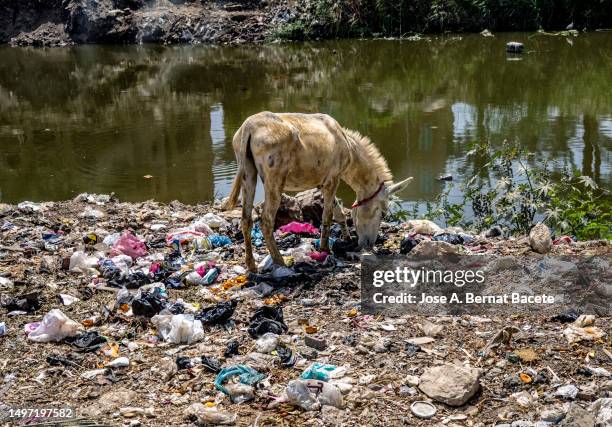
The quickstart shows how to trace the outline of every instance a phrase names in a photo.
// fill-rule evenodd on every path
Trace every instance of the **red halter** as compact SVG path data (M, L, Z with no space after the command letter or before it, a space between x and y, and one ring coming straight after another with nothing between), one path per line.
M381 182L380 186L378 188L375 193L368 197L359 201L356 201L351 207L351 209L353 209L363 205L370 201L374 198L381 192L384 187L384 182Z

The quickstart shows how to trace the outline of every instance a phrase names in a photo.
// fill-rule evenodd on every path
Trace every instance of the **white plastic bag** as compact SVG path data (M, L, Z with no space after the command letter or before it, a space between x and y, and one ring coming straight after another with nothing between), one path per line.
M53 309L46 314L43 319L36 329L29 333L28 339L37 342L42 342L61 341L63 338L77 335L78 332L81 327L78 323L70 319L59 309Z
M177 344L182 343L190 344L204 339L204 331L200 320L194 320L194 315L182 314L177 315L156 315L151 318L151 323L157 327L159 337L165 341Z
M75 251L71 256L69 266L69 270L73 272L79 272L83 273L92 272L98 265L98 258L93 256L89 256L82 251Z

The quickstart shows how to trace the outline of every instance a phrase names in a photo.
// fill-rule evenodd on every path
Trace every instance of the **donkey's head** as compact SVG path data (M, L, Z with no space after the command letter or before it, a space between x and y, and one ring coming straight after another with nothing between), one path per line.
M356 202L352 208L352 216L357 233L359 246L363 249L371 249L375 244L381 222L388 212L390 196L402 190L414 179L411 177L397 183L388 182L383 183L373 195L365 199Z

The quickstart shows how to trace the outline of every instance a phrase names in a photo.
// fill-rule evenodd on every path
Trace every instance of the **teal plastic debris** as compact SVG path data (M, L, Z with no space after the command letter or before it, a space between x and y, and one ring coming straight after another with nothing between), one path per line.
M318 380L326 382L330 380L330 373L336 370L338 366L332 365L315 362L303 372L300 376L300 378L305 380L310 379Z
M239 376L239 381L244 384L252 385L264 379L265 375L260 373L254 369L244 365L232 365L234 366L227 367L221 370L218 374L215 380L215 387L227 395L230 393L223 387L223 383L229 378L233 376Z
M230 238L226 236L220 235L212 235L208 237L208 240L213 248L222 247L231 245L232 242Z
M251 235L252 243L255 247L259 247L263 246L264 242L264 237L259 225L259 223L255 223L254 227L252 228Z

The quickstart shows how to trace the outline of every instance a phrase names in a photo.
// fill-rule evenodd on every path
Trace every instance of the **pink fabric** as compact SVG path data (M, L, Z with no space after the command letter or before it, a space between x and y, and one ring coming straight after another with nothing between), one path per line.
M120 238L116 241L112 248L110 252L110 258L119 255L125 255L129 256L134 259L147 255L147 250L146 245L129 231L124 231Z
M319 235L319 230L311 224L307 223L292 222L279 228L280 231L284 233L304 234Z
M328 256L329 254L326 252L325 251L321 252L316 252L316 251L309 254L310 258L316 261L320 262L324 262Z

